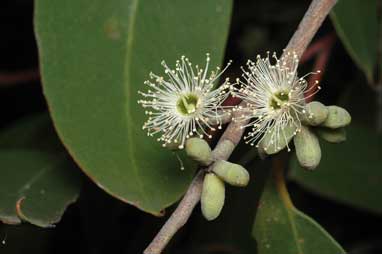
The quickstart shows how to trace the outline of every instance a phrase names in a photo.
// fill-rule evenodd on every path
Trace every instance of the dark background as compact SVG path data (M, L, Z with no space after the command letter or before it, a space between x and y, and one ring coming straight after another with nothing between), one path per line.
M112 198L98 188L84 176L84 182L80 200L69 208L60 223L53 229L42 229L26 224L15 226L0 225L0 241L5 240L0 246L0 254L33 253L82 253L86 254L107 253L140 253L167 218L156 218ZM38 58L36 44L33 32L33 0L0 0L0 128L4 128L14 121L30 114L47 110L38 73ZM274 51L280 52L289 40L308 5L309 1L301 0L286 1L282 0L264 1L241 0L235 2L232 22L226 57L237 62L244 62L249 58L254 58L257 52ZM215 222L207 222L201 216L198 207L187 225L176 237L169 247L169 253L254 253L255 243L250 236L256 198L251 195L256 185L243 190L230 189L226 206L221 217ZM349 253L382 253L382 217L331 201L305 191L291 182L289 189L296 206L319 222ZM324 89L316 96L325 103L336 103L347 84L356 80L366 83L364 76L354 64L338 39L336 39L326 66L326 71L322 81ZM328 19L318 33L314 41L336 31ZM310 70L314 63L313 59L304 64L301 69L303 73ZM267 167L268 162L255 163L259 171ZM228 75L238 73L239 69L233 69ZM370 93L369 88L364 84L365 93ZM171 213L170 208L166 215Z

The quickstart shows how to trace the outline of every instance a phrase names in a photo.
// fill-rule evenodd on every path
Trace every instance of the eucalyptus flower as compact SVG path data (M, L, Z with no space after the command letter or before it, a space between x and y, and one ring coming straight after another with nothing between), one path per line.
M304 78L311 73L299 78L297 72L298 63L299 63L298 57L295 53L285 52L282 58L278 59L275 53L272 56L274 63L272 63L269 54L264 59L258 55L255 62L248 60L247 65L247 70L242 67L244 82L238 79L239 87L235 88L234 95L242 99L247 103L247 107L235 108L243 112L235 120L246 120L251 119L248 123L241 128L251 127L250 132L243 138L251 145L256 144L257 148L261 142L265 151L272 146L275 151L281 150L286 145L290 151L288 144L292 137L298 133L301 129L301 119L303 115L309 117L306 108L304 93L308 93L310 89L318 89L313 94L319 90L320 86L308 88L308 83Z
M231 62L221 71L218 66L215 71L208 72L210 57L207 53L205 68L202 68L197 65L193 66L189 59L184 56L179 60L176 61L175 69L170 69L163 60L162 65L165 70L166 78L150 73L150 79L144 82L149 88L147 92L138 91L144 98L138 101L146 110L144 114L148 115L148 120L144 123L143 128L147 130L148 137L156 134L160 135L156 140L163 142L163 146L176 143L179 149L184 148L185 141L192 136L196 135L202 138L205 136L212 138L210 131L215 131L215 124L221 129L222 123L221 119L230 114L222 104L229 94L232 87L228 78L220 86L215 89L217 81L223 72L227 69Z

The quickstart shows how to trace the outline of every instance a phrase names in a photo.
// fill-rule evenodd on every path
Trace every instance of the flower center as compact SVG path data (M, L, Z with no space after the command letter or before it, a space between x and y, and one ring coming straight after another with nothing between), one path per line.
M195 94L185 94L187 95L182 95L178 100L176 104L177 109L180 114L188 116L189 115L193 114L196 110L198 105L199 99Z
M272 97L269 102L269 105L272 109L277 110L282 108L284 104L286 104L289 100L289 96L287 92L285 91L279 91L273 94L272 93Z

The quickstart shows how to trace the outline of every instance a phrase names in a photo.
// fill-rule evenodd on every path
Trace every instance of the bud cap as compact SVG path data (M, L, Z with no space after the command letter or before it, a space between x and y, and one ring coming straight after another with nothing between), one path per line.
M318 139L314 133L310 131L311 130L307 127L303 125L301 129L294 138L294 142L296 151L296 155L299 162L302 167L312 170L316 168L319 164L321 157L321 151Z
M247 170L243 167L240 165L229 162L227 161L222 160L215 162L212 169L213 172L224 181L231 185L236 186L242 187L247 185L249 181L249 174Z
M302 123L306 125L317 126L324 122L327 119L328 115L328 110L326 106L321 103L317 101L312 101L306 105L306 113L302 115Z
M286 147L287 147L289 143L295 134L296 134L297 128L295 125L291 124L285 126L282 130L278 132L273 128L265 133L264 136L259 144L259 151L264 152L269 155L278 153L280 151ZM277 135L277 133L279 137L275 140L274 135ZM276 140L276 143L273 141ZM289 152L289 148L288 146L288 150Z
M194 137L196 138L191 138L186 141L186 144L185 149L188 156L192 159L196 161L200 164L204 166L207 166L212 163L213 159L212 158L212 152L210 147L207 142L203 139Z
M201 207L202 213L205 218L210 221L216 219L219 215L223 207L225 199L225 186L223 181L213 173L206 173L203 183L203 187L201 197Z
M332 143L340 143L345 141L346 139L346 130L343 128L333 129L321 127L319 128L317 128L316 131L317 135L326 141Z
M328 115L327 119L323 122L321 126L322 126L334 129L346 126L351 123L351 117L347 110L343 108L336 106L328 106Z

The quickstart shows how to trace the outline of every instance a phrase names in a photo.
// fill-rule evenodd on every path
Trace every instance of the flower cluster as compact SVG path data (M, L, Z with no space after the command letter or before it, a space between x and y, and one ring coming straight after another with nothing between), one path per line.
M255 63L249 59L247 63L248 70L242 68L244 81L238 80L240 87L235 89L234 95L247 102L247 107L242 109L243 113L235 120L250 120L249 123L241 127L252 127L248 134L244 137L247 143L253 145L257 142L257 147L264 137L267 132L269 137L264 145L265 150L272 146L280 149L283 143L287 143L301 128L301 117L308 112L305 109L305 99L304 94L308 92L307 85L307 81L303 77L299 78L297 74L297 69L299 61L296 53L286 52L280 60L275 53L272 56L274 63L272 64L268 53L266 58L262 58L258 55ZM285 131L292 128L294 131Z
M227 78L221 85L216 88L216 82L231 62L221 71L217 68L208 75L210 58L208 53L205 68L200 68L197 64L194 68L190 61L184 56L176 62L175 69L170 69L165 62L162 62L167 78L150 73L150 79L144 82L150 89L146 92L139 92L144 98L137 102L146 108L145 112L149 117L142 128L148 130L148 135L160 134L158 141L162 141L164 146L176 143L179 149L183 148L186 140L195 134L202 138L204 136L211 137L210 131L214 131L216 124L220 129L223 122L223 118L231 114L230 110L240 110L240 116L233 120L251 120L241 128L248 127L252 128L244 138L251 145L258 144L267 136L267 141L264 147L265 151L270 145L280 149L283 143L287 144L290 140L301 128L301 119L307 115L304 94L309 91L305 78L297 76L298 58L295 53L284 52L283 58L278 59L274 53L270 59L269 52L265 58L258 56L255 62L248 60L247 69L243 68L243 80L238 79L236 88ZM246 107L234 108L221 105L230 94L239 98L246 102ZM291 127L293 131L285 131Z
M248 185L250 177L248 171L240 165L223 160L214 154L209 144L202 138L206 136L211 138L211 131L215 130L216 124L220 128L227 118L235 122L234 126L243 129L249 127L248 133L243 137L246 143L257 147L260 155L271 155L277 153L286 147L290 152L289 143L293 140L297 160L301 167L310 170L317 168L321 159L321 148L319 138L331 143L339 143L346 140L346 133L344 128L351 123L351 116L345 109L332 105L328 106L316 101L306 103L306 99L312 96L319 91L318 81L310 87L305 78L309 73L299 78L297 71L299 62L298 55L293 52L285 52L280 59L274 53L270 58L269 51L264 59L258 55L255 61L248 60L246 68L242 67L242 77L233 86L227 78L221 85L216 88L216 82L231 62L220 72L219 68L208 75L208 70L210 59L208 54L205 68L193 67L190 61L184 56L176 62L175 69L171 69L162 61L167 78L150 73L150 79L144 83L149 86L148 92L139 92L144 98L137 102L146 108L145 112L149 117L142 128L148 130L148 135L160 134L158 141L162 141L164 146L184 148L188 157L204 168L208 168L205 172L200 200L202 213L207 220L215 220L221 212L225 202L225 184L241 187ZM223 102L230 96L240 98L243 102L237 106L223 106Z

